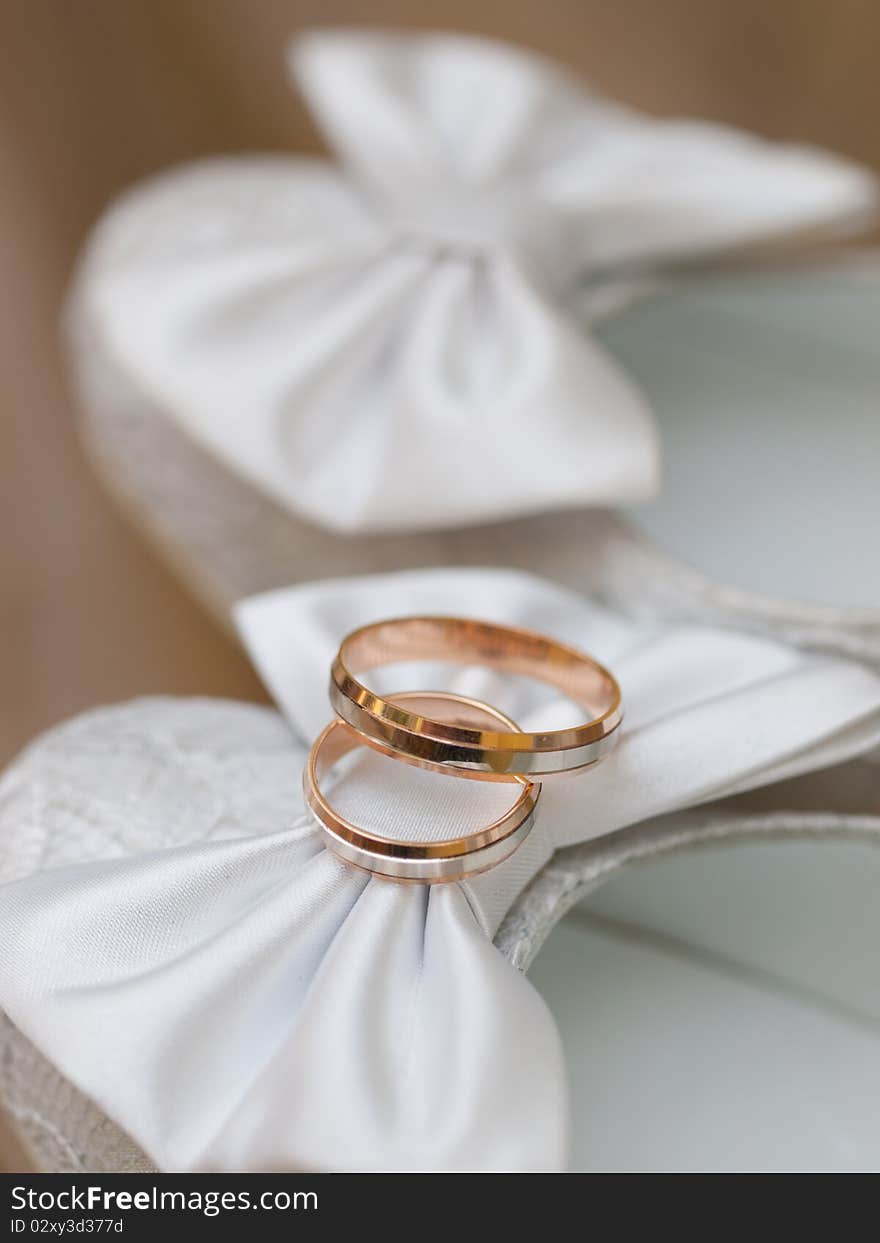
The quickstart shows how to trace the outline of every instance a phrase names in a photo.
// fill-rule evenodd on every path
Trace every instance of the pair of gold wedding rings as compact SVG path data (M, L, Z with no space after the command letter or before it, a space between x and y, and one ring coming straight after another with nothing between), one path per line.
M487 870L504 860L525 840L534 823L542 780L580 771L598 761L615 743L622 717L620 688L610 672L584 653L540 634L516 627L454 617L422 616L381 621L356 629L343 640L331 669L330 702L337 715L314 742L303 776L306 800L332 850L353 866L393 880L432 883L456 880ZM351 823L333 808L321 788L326 775L347 753L362 745L417 767L469 779L518 783L521 788L517 800L502 817L471 835L439 841L412 841L385 837ZM522 732L510 718L488 704L446 691L414 691L383 697L369 690L357 677L389 664L424 661L473 666L524 676L549 684L586 710L589 719L575 727L539 733Z

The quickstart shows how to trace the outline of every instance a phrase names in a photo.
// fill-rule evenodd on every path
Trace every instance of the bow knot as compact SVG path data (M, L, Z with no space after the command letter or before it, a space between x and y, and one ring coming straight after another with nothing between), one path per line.
M531 283L552 297L561 297L583 274L583 268L573 263L566 242L565 219L519 185L502 183L489 186L410 184L383 198L375 209L378 221L390 229L395 244L425 255L436 261L458 261L472 265L512 261Z

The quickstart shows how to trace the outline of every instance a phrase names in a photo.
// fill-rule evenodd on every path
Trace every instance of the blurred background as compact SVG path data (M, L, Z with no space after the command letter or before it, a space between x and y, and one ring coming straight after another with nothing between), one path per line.
M753 0L512 0L451 0L430 6L392 1L289 0L0 0L0 620L0 762L6 762L35 732L93 704L158 692L264 697L244 658L153 556L99 490L79 452L58 344L58 321L66 285L84 235L110 199L130 183L168 165L212 153L245 150L318 150L319 140L284 75L281 50L292 31L317 23L452 28L498 36L547 53L593 80L602 91L656 114L684 113L733 123L771 138L815 142L880 169L880 81L875 54L880 41L880 7L871 0Z

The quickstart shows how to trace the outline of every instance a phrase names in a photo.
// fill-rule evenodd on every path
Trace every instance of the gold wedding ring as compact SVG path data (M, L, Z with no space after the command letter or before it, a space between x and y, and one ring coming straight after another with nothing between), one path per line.
M322 731L312 748L302 777L306 801L321 828L330 849L347 862L363 870L395 880L434 883L460 880L493 867L508 857L528 835L533 825L541 786L520 776L512 779L522 787L517 799L503 816L471 835L438 841L404 840L383 836L354 825L333 808L322 789L322 782L331 768L356 747L370 741L339 718L335 719ZM391 696L388 702L414 714L430 713L441 718L449 727L475 730L500 725L506 731L516 731L515 722L493 707L450 692L410 692Z
M578 771L598 761L614 744L622 717L620 689L610 671L580 651L527 629L451 617L427 616L380 621L355 630L343 640L331 670L330 699L334 710L372 747L411 764L481 780L508 781L519 777L538 778ZM551 685L584 708L589 720L574 728L527 734L507 724L503 730L441 720L393 697L384 698L368 689L356 675L382 666L419 660L474 665L529 677Z
M342 642L331 669L330 700L337 715L314 742L302 777L306 800L332 851L351 865L387 879L432 883L459 880L494 867L512 854L528 835L533 825L543 777L579 771L597 762L616 742L622 717L620 689L612 674L592 658L570 646L522 628L451 617L418 616L376 622L351 632ZM519 784L519 796L503 816L468 836L435 841L390 838L353 824L334 808L321 788L327 773L345 756L361 744L411 765L459 777ZM356 676L381 666L421 661L475 666L535 679L553 687L583 708L588 720L571 728L533 733L520 731L515 722L491 705L450 692L425 690L381 696L369 690Z

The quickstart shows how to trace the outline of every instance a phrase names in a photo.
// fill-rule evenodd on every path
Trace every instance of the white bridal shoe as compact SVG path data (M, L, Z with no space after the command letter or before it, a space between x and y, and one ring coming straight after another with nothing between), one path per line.
M875 966L880 875L880 767L876 756L590 842L558 854L515 904L495 938L504 955L521 966L535 958L528 977L546 999L562 1034L571 1096L571 1168L637 1170L766 1169L872 1169L880 1159L876 1130L880 1005ZM191 840L219 840L259 825L285 823L296 795L298 754L291 750L287 726L269 709L210 701L149 700L87 714L45 735L5 774L0 792L2 879L95 858L121 858ZM0 1098L7 1117L38 1168L76 1172L150 1169L152 1165L135 1142L65 1078L7 1019L0 1019Z
M614 970L582 993L588 1022L559 972L575 981L621 938L634 963L646 951L670 997L681 999L691 1032L672 1039L668 1010L654 987L606 996L633 1011L609 1053L622 1076L636 1028L668 1063L680 1046L679 1076L704 1028L705 974L718 973L715 1007L763 1005L759 979L781 994L778 1028L799 988L825 1025L833 1001L865 1016L847 956L860 928L847 930L837 971L833 936L865 906L835 859L852 859L862 885L864 844L876 841L880 679L864 666L728 629L638 623L528 575L485 569L434 571L317 583L248 600L236 612L243 639L283 712L200 700L148 700L84 715L37 741L5 775L0 786L0 826L6 879L0 929L8 951L0 973L0 1000L15 1026L6 1028L7 1103L47 1160L49 1139L63 1134L87 1166L111 1169L135 1140L161 1168L557 1168L566 1162L566 1078L575 1075L575 1163L592 1167L688 1160L703 1116L681 1114L682 1156L602 1148L604 1129L583 1096L602 1057L600 996L627 979ZM525 620L594 652L618 672L626 707L619 746L583 776L544 782L536 827L512 857L481 876L426 892L355 874L328 854L304 811L299 779L307 745L329 716L324 673L340 635L382 609L394 615L434 612L451 598L490 620ZM685 896L663 907L664 882L642 912L638 884L610 894L600 910L548 935L573 906L633 868L670 870L696 849L732 852L732 842L814 839L813 862L828 858L842 895L822 893L835 922L823 957L814 955L823 930L789 929L783 911L804 914L796 899L763 915L750 867L684 875ZM423 772L382 757L364 755L334 786L334 802L355 821L400 838L467 835L501 814L510 789ZM464 669L451 684L408 665L395 672L409 686L441 685L490 700L528 728L563 706L515 680ZM538 978L553 1009L511 967L527 968L549 936ZM708 1165L749 1160L735 1136L705 1157ZM782 1164L821 1159L785 1147L784 1133L775 1149ZM755 1047L733 1043L724 1057L747 1068ZM396 1067L403 1056L410 1068L402 1096ZM89 1136L71 1139L69 1109ZM87 1096L131 1135L125 1141ZM129 1037L134 1014L142 1014L136 1046ZM644 1098L662 1101L662 1076ZM570 947L579 940L585 951L573 968ZM729 915L719 928L711 919L727 903ZM742 986L730 1002L731 974Z
M872 176L821 151L772 145L722 127L641 117L597 95L538 57L482 39L328 31L306 36L289 51L291 73L333 150L329 159L240 157L179 169L132 190L99 223L85 251L66 317L84 441L102 480L188 585L225 624L236 601L270 588L341 575L441 565L510 565L613 598L625 608L725 620L878 654L880 607L866 545L877 516L871 469L876 443L878 267L870 254L736 270L754 246L836 238L867 223L878 203Z

